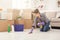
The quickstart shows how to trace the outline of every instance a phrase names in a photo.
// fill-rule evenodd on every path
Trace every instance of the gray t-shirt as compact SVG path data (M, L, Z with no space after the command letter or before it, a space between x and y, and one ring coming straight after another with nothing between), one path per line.
M36 26L38 20L40 22L41 21L47 23L49 22L49 20L44 13L41 13L40 15L41 17L40 18L36 17L35 18L33 24L33 26Z
M49 20L43 12L42 14L41 12L40 17L41 15L40 20L45 22L46 23L50 22L49 21Z

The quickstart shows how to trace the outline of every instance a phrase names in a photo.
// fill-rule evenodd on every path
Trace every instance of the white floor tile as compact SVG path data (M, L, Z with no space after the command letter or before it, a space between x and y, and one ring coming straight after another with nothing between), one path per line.
M60 30L56 29L53 29L48 32L40 32L40 30L39 29L35 29L32 34L28 34L30 30L31 29L25 29L25 31L23 32L9 32L11 33L5 32L0 32L0 40L60 40Z

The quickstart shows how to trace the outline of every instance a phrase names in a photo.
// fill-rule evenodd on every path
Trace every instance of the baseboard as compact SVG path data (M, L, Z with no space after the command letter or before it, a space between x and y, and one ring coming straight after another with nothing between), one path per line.
M55 27L53 26L50 28L55 29L60 29L60 27Z

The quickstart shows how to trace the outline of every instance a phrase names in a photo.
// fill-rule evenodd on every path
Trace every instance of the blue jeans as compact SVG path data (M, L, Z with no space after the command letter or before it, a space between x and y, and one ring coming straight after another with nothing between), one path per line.
M45 32L49 30L50 29L49 24L50 26L50 20L49 22L44 25L44 27L39 31L44 31Z

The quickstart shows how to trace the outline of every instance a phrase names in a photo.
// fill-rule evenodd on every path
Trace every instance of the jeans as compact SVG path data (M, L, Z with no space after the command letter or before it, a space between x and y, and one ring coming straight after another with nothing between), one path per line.
M50 26L50 20L49 22L44 25L44 27L39 31L44 31L45 32L49 30L50 29L49 24Z

